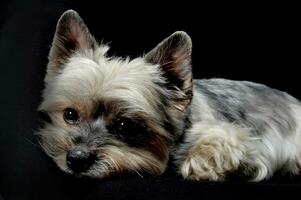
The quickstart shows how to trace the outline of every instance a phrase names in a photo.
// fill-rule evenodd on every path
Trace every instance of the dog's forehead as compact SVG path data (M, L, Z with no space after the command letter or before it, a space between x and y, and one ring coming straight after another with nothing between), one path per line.
M114 96L118 93L122 96L123 94L130 95L140 95L137 93L142 93L154 89L156 80L158 73L156 66L146 63L143 59L137 58L131 61L122 59L107 59L103 58L96 61L88 58L78 56L72 58L56 81L61 84L61 88L75 90L74 92L79 92L78 95L101 97L104 98Z
M60 75L49 85L51 91L48 91L48 95L50 93L58 99L66 99L63 101L89 102L94 101L121 101L126 102L137 110L154 110L158 101L158 90L160 87L158 83L163 81L159 73L157 66L146 63L142 58L137 58L131 61L122 59L109 59L103 58L96 60L81 56L73 56L69 61Z

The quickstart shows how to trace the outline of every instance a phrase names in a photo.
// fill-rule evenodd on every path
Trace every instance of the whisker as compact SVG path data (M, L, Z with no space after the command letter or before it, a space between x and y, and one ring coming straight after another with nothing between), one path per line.
M29 142L31 144L35 147L40 148L38 149L42 149L41 146L40 146L37 144L36 144L29 139L25 137L24 136L25 141Z
M136 170L132 170L139 175L142 179L144 178L143 175L142 175Z

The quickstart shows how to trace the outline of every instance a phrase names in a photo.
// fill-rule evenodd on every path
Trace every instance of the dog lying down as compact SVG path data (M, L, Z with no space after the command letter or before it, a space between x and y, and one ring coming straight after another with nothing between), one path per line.
M301 107L299 101L285 93L260 84L244 81L234 81L222 79L193 80L191 64L192 43L190 37L184 32L176 32L164 40L148 53L132 60L107 56L108 46L98 43L90 33L84 22L74 10L68 10L59 19L49 55L43 100L39 109L46 116L44 125L38 132L40 143L47 154L54 160L61 170L79 176L101 178L127 171L145 171L152 174L160 175L165 171L169 157L172 156L178 173L187 179L222 181L228 174L236 171L249 177L253 181L260 181L270 177L278 170L299 175L301 162Z

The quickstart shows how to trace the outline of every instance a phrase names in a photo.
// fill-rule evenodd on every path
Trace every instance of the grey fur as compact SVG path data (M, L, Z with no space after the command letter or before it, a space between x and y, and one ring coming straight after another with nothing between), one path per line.
M274 172L281 169L294 174L299 173L300 167L300 151L299 147L300 139L300 102L296 99L288 94L261 84L245 81L236 81L221 79L210 79L206 80L194 80L194 95L190 109L191 113L190 118L192 122L192 127L185 132L184 138L183 142L174 147L172 154L175 158L175 162L184 177L198 180L202 179L221 180L230 172L236 171L240 169L242 173L250 177L255 181L259 181L272 176ZM206 154L205 158L199 156ZM232 163L228 165L222 163Z
M200 92L205 96L209 106L215 111L214 115L219 120L237 124L244 127L252 128L252 132L255 134L264 134L266 128L270 127L272 122L277 127L280 133L285 134L291 134L296 127L296 123L294 118L291 114L291 107L288 105L297 101L287 94L278 90L270 88L264 85L246 81L235 81L223 79L210 79L208 80L195 80L194 83L196 92Z

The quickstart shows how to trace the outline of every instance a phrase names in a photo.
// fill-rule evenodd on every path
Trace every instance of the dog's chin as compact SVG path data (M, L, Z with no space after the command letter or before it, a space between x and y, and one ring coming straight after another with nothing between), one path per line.
M108 171L100 168L102 167L96 164L92 165L89 169L83 172L78 172L76 173L69 168L68 167L65 160L65 162L56 162L56 163L60 170L61 170L68 175L73 176L80 178L84 178L101 179L107 177L112 173Z
M59 167L62 171L68 175L77 177L78 178L85 178L100 179L104 178L108 176L108 173L98 171L88 170L84 172L82 172L76 173L71 170L72 169L67 168L63 168Z
M108 176L101 173L92 173L88 171L86 172L75 173L71 170L69 169L65 171L68 175L74 176L78 178L82 178L97 179L102 179Z

